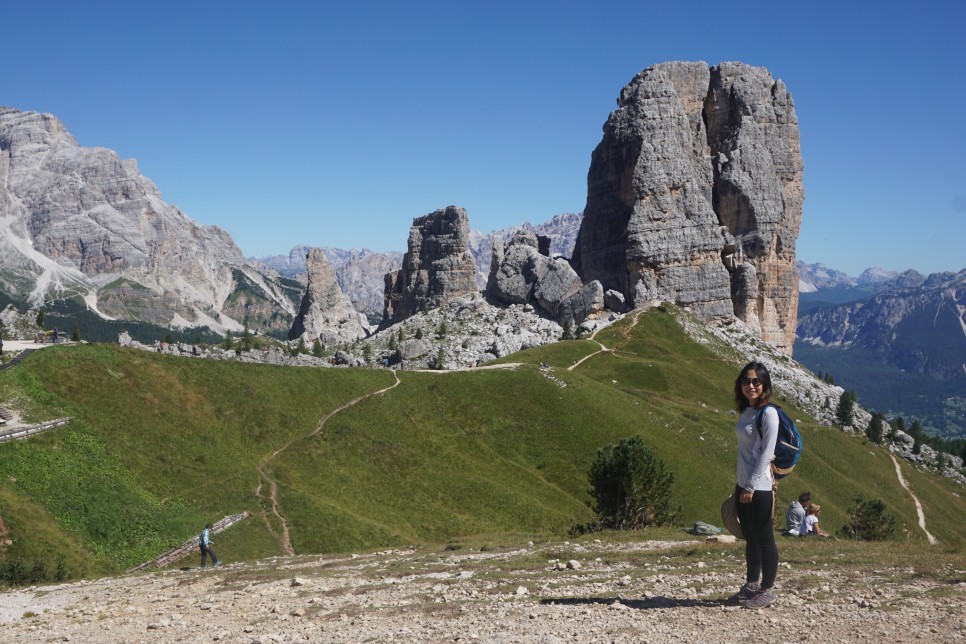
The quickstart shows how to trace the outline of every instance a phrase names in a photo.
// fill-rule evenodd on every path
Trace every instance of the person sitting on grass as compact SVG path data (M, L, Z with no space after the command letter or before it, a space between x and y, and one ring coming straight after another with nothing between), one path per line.
M830 535L819 526L819 514L821 511L821 506L817 504L810 504L806 510L806 516L801 526L800 531L801 536L809 537L814 536L828 537Z
M808 491L801 493L797 501L793 501L786 513L786 529L784 534L791 536L799 536L801 525L806 516L806 510L810 503L810 494Z

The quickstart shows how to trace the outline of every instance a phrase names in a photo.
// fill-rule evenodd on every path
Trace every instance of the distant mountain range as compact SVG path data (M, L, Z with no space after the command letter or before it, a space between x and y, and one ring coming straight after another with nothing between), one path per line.
M859 400L865 407L886 413L918 418L926 428L948 437L966 436L966 269L957 273L941 273L925 276L913 270L897 273L874 269L867 270L857 279L819 264L807 265L799 263L802 285L794 357L815 372L830 374L839 385L859 393Z

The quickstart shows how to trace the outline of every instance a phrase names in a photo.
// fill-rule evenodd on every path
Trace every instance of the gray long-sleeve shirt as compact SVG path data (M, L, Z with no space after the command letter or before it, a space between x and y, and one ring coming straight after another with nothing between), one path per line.
M737 485L747 491L771 491L773 487L773 479L770 466L777 439L779 422L777 410L769 406L763 414L762 435L760 436L754 420L758 409L751 407L745 409L738 418L736 425L736 431L738 443L737 474Z

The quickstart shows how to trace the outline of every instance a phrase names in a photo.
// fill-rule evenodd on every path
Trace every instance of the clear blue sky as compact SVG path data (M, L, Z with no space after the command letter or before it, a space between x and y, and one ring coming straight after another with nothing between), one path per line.
M106 147L133 159L169 201L199 223L223 226L249 256L285 253L296 244L403 251L412 219L453 203L467 208L473 228L484 232L584 209L589 160L620 89L641 69L667 60L739 61L766 67L785 82L794 98L801 129L806 199L797 257L856 275L867 267L931 272L966 268L966 82L966 4L960 0L907 2L555 2L332 2L316 1L17 2L0 0L4 52L0 105L51 113L62 120L81 145Z

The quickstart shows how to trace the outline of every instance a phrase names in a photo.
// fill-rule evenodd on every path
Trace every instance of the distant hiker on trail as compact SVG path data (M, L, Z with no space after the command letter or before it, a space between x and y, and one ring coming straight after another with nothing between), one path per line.
M213 526L209 522L199 536L199 544L201 556L200 568L206 568L206 556L210 557L214 566L220 566L221 562L218 558L212 546L213 542Z
M768 369L760 362L751 362L744 367L734 384L735 401L739 417L736 424L738 449L736 486L734 494L737 499L737 514L745 540L746 582L736 596L748 609L764 608L777 600L773 588L777 574L779 558L772 523L774 496L774 481L770 465L774 453L779 427L778 413L773 406L767 406L772 397L772 385ZM759 408L764 408L760 433L756 419Z
M797 501L793 501L786 512L786 534L790 536L799 536L801 526L805 519L806 515L806 510L810 503L810 492L803 492L799 497Z

